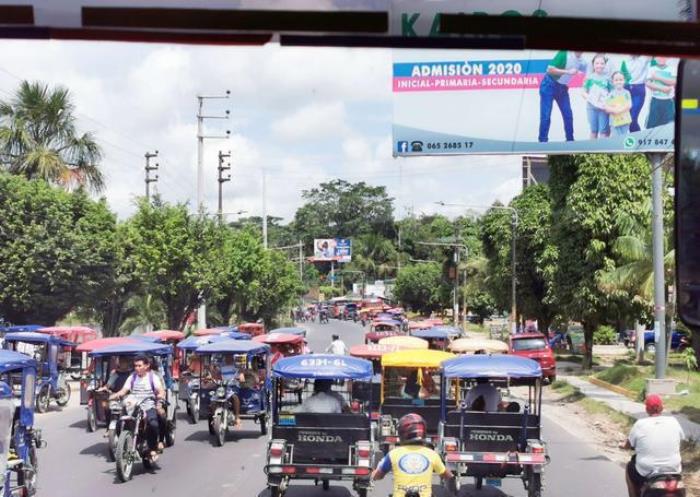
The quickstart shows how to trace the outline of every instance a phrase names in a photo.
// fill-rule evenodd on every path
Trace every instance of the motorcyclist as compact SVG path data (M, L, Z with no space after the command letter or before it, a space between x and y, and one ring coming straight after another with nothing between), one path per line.
M389 472L393 472L393 497L404 497L409 491L417 491L421 497L432 497L432 477L434 473L454 483L454 475L444 464L440 457L435 451L424 444L426 429L426 423L422 416L414 413L410 413L400 418L398 425L398 432L400 440L400 445L392 450L381 460L371 476L372 480L380 480Z
M332 341L330 345L326 348L325 352L328 353L338 355L346 355L348 351L346 344L340 339L339 335L333 333L332 337Z
M681 426L674 416L662 416L663 402L659 396L653 394L646 397L645 404L646 411L649 417L637 420L633 426L628 438L620 447L624 449L633 449L635 453L627 465L626 476L629 497L639 497L643 486L651 475L662 473L681 473L681 465L680 445L685 436Z
M146 429L146 438L150 453L151 460L155 462L158 456L158 451L164 447L158 442L162 421L156 409L156 402L161 402L165 400L165 392L163 384L159 376L150 370L150 362L147 356L136 356L133 361L134 371L120 391L109 396L111 400L121 399L130 394L128 402L140 403L147 420Z

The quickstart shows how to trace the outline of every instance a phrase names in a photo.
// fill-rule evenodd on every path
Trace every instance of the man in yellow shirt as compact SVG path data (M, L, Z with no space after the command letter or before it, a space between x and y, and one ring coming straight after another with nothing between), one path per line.
M401 444L389 452L380 462L372 474L372 480L382 479L387 473L392 472L394 480L392 497L432 497L432 480L433 474L437 474L444 478L451 480L455 477L445 466L440 457L435 451L424 445L426 426L425 420L419 414L411 413L400 418L398 425L398 431Z

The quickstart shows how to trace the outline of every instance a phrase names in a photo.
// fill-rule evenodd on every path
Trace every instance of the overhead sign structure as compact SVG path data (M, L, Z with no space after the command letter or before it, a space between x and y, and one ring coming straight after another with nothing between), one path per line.
M352 245L350 239L340 238L331 238L327 239L314 239L314 261L332 261L342 263L346 263L351 262L352 254Z
M678 60L662 57L631 56L564 51L444 51L395 50L393 70L393 152L395 156L439 155L601 152L611 153L665 152L674 150L674 107Z
M585 2L573 2L569 0L360 0L354 1L304 0L157 0L0 0L0 29L5 28L4 36L22 38L69 38L141 40L167 40L189 42L208 39L222 43L265 43L276 33L360 33L376 35L430 36L439 34L439 17L441 13L453 13L550 17L554 16L607 19L663 21L687 21L695 18L695 1L689 1L687 9L677 0L658 0L641 2L637 0L589 0ZM227 38L240 33L260 33L259 37L241 38Z

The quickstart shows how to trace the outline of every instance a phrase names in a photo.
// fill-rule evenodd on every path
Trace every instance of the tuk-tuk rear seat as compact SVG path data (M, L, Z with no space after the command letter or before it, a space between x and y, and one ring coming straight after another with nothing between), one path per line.
M440 418L440 399L428 399L422 400L391 398L385 399L381 407L381 415L389 415L395 419L399 419L404 415L414 412L421 415L425 419L428 433L436 433ZM448 407L455 407L455 400L448 400Z
M462 432L463 450L481 452L503 452L517 450L520 442L524 443L529 439L540 439L540 420L538 415L531 414L527 415L527 425L523 434L524 413L494 412L484 412L466 411L462 414L458 409L447 412L447 418L444 430L444 437L460 438L460 427L462 416L464 421Z
M360 441L370 440L370 420L365 414L350 414L280 413L278 421L274 423L272 430L272 439L284 439L288 444L293 446L293 463L305 463L348 464L349 458L349 447Z

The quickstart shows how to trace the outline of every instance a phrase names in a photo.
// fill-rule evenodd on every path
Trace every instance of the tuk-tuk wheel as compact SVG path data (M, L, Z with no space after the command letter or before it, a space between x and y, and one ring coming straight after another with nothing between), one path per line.
M531 472L528 478L528 497L541 497L542 492L541 475L540 473Z
M271 486L270 488L269 486L270 492L270 497L283 497L284 493L285 492L279 488L281 487L277 486Z
M123 482L129 481L132 477L134 458L131 452L133 443L133 434L128 430L123 430L119 436L115 455L116 459L116 465L117 475L120 481Z
M169 423L165 433L165 438L164 442L166 447L172 447L175 443L175 428L173 424Z
M69 402L71 395L71 388L68 382L64 381L62 385L59 386L58 393L56 400L57 404L61 407L65 407Z
M475 487L477 490L481 490L483 485L483 478L481 477L475 477Z
M330 485L329 480L325 479L323 480L322 481L322 487L324 491L328 491L330 487Z
M38 413L44 413L48 411L50 403L50 395L48 385L42 388L37 396L36 401L36 409Z
M225 422L221 416L215 415L211 423L211 430L215 437L214 441L216 446L221 447L225 444L225 441L227 429Z
M366 488L358 488L356 490L358 497L367 497L368 493L368 489Z
M87 424L86 428L87 432L92 432L96 431L97 427L97 424L94 412L93 411L91 406L87 411Z
M115 430L108 430L107 433L108 446L107 457L108 461L113 462L116 460L117 435Z
M267 433L267 417L265 414L261 415L260 415L258 419L260 426L261 435L266 435Z
M196 424L199 420L199 413L198 400L194 401L196 402L188 402L188 407L187 409L189 417L189 420L191 424Z

